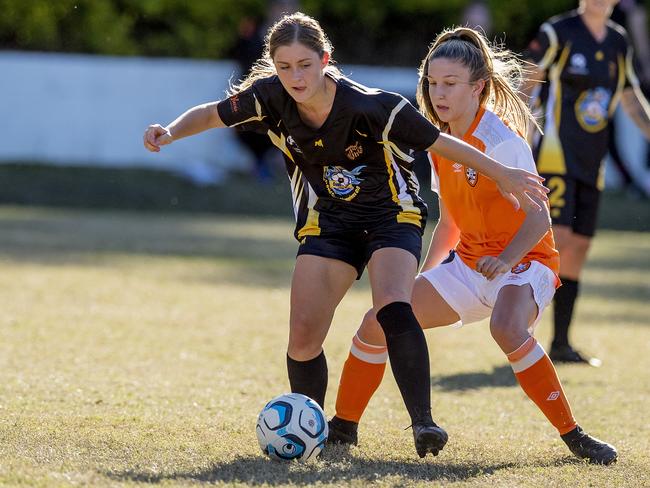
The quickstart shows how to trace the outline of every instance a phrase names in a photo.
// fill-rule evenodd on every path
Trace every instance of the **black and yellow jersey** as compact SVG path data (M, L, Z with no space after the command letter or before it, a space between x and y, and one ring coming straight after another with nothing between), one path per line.
M639 84L632 66L632 51L625 31L620 25L608 20L606 34L601 43L595 39L576 10L552 18L541 25L538 35L529 46L526 56L546 72L546 82L539 86L533 102L536 113L543 116L543 136L538 133L533 136L532 144L539 173L548 174L568 175L589 185L602 186L602 162L607 152L609 133L609 120L613 115L624 88Z
M343 77L332 78L337 86L332 108L324 124L318 129L311 128L301 120L295 101L283 88L277 75L256 81L250 88L218 103L218 113L227 126L264 133L283 153L291 186L296 225L295 234L298 241L309 235L320 235L358 229L388 220L424 227L427 207L418 195L419 185L413 169L413 152L428 148L438 138L439 130L419 113L408 101L398 94L368 88Z

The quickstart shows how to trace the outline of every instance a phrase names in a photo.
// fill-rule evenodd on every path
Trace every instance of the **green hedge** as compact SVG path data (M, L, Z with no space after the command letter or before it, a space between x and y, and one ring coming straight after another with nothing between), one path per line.
M267 0L0 0L0 46L4 49L89 53L100 54L186 57L215 59L226 57L233 44L239 19L245 15L262 16L267 8ZM335 45L335 55L339 62L414 66L426 52L426 46L441 28L458 23L467 0L302 0L302 9L320 20ZM531 1L527 0L487 0L493 15L494 35L516 51L522 49L535 32L540 22L552 15L575 6L578 1L560 0Z

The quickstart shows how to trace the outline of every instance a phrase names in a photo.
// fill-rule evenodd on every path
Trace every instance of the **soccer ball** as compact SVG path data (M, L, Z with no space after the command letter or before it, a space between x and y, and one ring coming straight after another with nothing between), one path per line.
M328 434L328 426L324 412L316 402L305 395L294 393L277 396L265 405L258 417L256 431L260 447L264 453L273 459L286 461L296 459L302 462L315 458L323 450Z

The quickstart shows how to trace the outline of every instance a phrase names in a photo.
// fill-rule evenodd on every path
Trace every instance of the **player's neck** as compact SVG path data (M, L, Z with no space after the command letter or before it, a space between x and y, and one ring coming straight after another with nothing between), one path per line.
M606 25L608 18L601 15L591 14L585 11L580 13L581 19L594 38L599 42L601 42L605 39L607 31Z
M449 122L449 130L451 135L457 138L462 139L467 133L467 132L472 125L476 117L479 108L477 103L474 109L466 110L463 115L462 115L456 119Z
M323 125L329 114L332 108L337 88L336 82L331 79L325 75L322 88L315 93L309 100L297 104L299 114L304 123L313 128L319 128Z

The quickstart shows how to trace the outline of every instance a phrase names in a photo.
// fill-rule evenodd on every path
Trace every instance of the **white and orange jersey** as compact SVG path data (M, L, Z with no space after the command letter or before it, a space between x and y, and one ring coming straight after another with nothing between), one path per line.
M515 210L510 202L503 197L494 181L461 162L448 160L434 153L429 154L432 165L432 188L440 197L460 230L460 239L455 251L470 269L476 269L476 261L483 256L498 256L510 242L524 221L526 213L522 210ZM524 139L515 133L493 112L480 108L474 120L462 140L483 152L506 166L519 168L536 173L536 169L530 148ZM523 264L534 260L540 262L552 270L557 276L559 271L559 255L555 247L552 231L549 231L531 251L521 260Z

